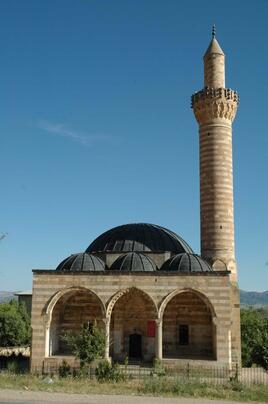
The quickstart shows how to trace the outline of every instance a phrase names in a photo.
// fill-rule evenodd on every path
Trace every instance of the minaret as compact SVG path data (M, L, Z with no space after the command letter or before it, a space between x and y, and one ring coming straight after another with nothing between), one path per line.
M212 39L204 56L204 89L192 95L192 107L199 126L200 152L200 203L201 225L201 256L209 262L215 270L231 270L231 280L236 281L236 271L234 238L233 179L232 150L232 123L235 117L239 99L237 92L225 87L225 56L215 36L215 25L212 31Z

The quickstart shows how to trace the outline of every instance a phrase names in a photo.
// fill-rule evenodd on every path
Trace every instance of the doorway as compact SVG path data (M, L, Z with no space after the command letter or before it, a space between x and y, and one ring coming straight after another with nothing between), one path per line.
M134 333L129 336L129 358L137 359L141 359L142 355L142 338L140 334Z

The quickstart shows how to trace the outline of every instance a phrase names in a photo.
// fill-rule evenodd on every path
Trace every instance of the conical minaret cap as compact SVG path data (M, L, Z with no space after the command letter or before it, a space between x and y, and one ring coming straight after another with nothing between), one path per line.
M214 37L213 37L204 55L204 60L208 55L213 54L219 54L224 55L224 53L219 44L216 38Z
M208 48L203 58L204 62L204 88L213 88L215 89L220 88L225 88L225 56L216 38L216 29L215 24L212 29L212 38Z

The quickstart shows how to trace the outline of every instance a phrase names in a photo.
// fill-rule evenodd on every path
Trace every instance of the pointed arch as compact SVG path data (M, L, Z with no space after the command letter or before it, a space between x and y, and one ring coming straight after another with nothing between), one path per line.
M198 296L206 305L210 310L212 317L212 318L216 319L217 317L214 307L207 296L201 291L197 289L193 288L185 288L183 289L177 289L173 291L165 297L160 305L159 310L159 318L162 319L163 317L164 312L167 305L172 299L173 298L179 294L185 293L188 292L192 293Z
M215 309L207 296L200 290L193 288L186 288L173 291L164 298L160 306L159 315L163 323L163 354L164 358L183 359L181 358L215 360L217 357L217 319Z
M156 324L158 317L158 311L157 306L153 298L147 292L135 287L130 287L125 289L120 290L112 296L107 304L107 317L110 321L110 328L111 342L109 352L111 357L117 361L123 361L126 355L132 360L137 360L152 361L155 355L156 335Z
M107 317L110 317L112 313L114 307L117 301L123 296L130 292L135 291L139 293L152 303L156 316L157 319L158 315L158 309L156 304L154 300L149 294L142 290L138 288L134 287L129 287L131 288L128 288L120 290L113 295L108 302L106 312Z
M60 299L67 294L74 292L85 292L92 295L97 298L98 301L100 305L103 316L104 318L106 315L106 309L104 304L102 300L98 295L97 293L90 289L83 287L78 287L74 286L74 287L65 288L60 290L53 295L48 303L44 309L44 314L46 317L46 323L50 323L54 307L59 300Z
M157 319L158 315L158 309L156 304L153 298L146 292L141 289L134 287L129 287L131 288L122 289L117 292L112 296L108 302L106 311L107 317L111 316L112 311L117 301L123 296L130 292L135 291L139 293L152 303L153 306L155 311L156 317Z

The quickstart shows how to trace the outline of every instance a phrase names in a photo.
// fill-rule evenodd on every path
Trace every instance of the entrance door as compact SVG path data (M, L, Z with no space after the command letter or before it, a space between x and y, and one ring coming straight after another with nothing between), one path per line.
M140 334L134 333L129 336L129 358L131 358L140 359L142 356L142 339Z

